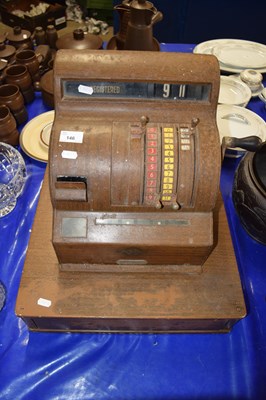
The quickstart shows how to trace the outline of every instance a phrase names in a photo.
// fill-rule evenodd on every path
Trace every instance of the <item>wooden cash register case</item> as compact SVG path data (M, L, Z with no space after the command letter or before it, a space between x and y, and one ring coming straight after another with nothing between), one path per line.
M221 332L230 330L234 323L245 316L245 304L225 213L219 193L220 159L220 145L215 116L219 89L219 65L213 56L144 52L140 53L112 51L58 51L55 65L55 119L51 137L49 161L49 183L46 175L40 198L17 300L16 313L25 320L30 329L50 331L145 332Z

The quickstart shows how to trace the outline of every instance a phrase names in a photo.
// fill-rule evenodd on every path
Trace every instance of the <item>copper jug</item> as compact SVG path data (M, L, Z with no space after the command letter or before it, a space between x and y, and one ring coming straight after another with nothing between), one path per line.
M124 48L126 50L159 50L159 45L153 37L153 25L163 19L163 14L156 9L151 2L144 0L133 0L130 4L130 16L128 24Z
M127 30L128 25L130 17L130 5L132 1L133 0L124 0L122 3L114 7L114 10L118 11L120 24L119 30L116 35L116 46L118 50L123 50L124 48L126 38Z

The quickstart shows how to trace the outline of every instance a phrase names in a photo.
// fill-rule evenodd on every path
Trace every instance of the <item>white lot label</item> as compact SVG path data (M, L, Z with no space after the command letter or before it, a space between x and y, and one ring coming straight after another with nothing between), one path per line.
M62 158L69 159L73 159L73 160L77 158L78 156L77 152L75 151L71 151L63 150L61 154Z
M81 131L65 131L65 130L60 132L60 136L59 140L60 142L77 143L83 143L83 132Z
M39 298L37 302L38 305L49 308L50 307L52 303L51 300L46 299L42 298Z
M81 93L92 95L93 93L93 88L91 86L87 86L83 85L80 84L78 87L78 92Z
M55 25L57 26L66 22L66 17L65 16L55 19Z

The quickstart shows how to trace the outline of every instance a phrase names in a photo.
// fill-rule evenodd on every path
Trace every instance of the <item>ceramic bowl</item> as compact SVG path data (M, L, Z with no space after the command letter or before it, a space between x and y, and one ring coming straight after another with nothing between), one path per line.
M235 105L245 107L248 103L251 97L251 91L249 87L243 82L237 79L230 77L224 76L220 76L220 89L218 101L219 104L224 104Z

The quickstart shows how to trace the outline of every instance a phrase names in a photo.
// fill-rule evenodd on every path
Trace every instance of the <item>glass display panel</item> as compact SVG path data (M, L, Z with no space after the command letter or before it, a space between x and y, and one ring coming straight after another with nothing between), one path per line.
M101 82L93 81L89 82L65 80L63 83L63 96L67 98L106 98L121 98L149 100L160 100L177 101L181 100L196 101L208 101L210 96L211 84L193 84L163 83L137 82Z

